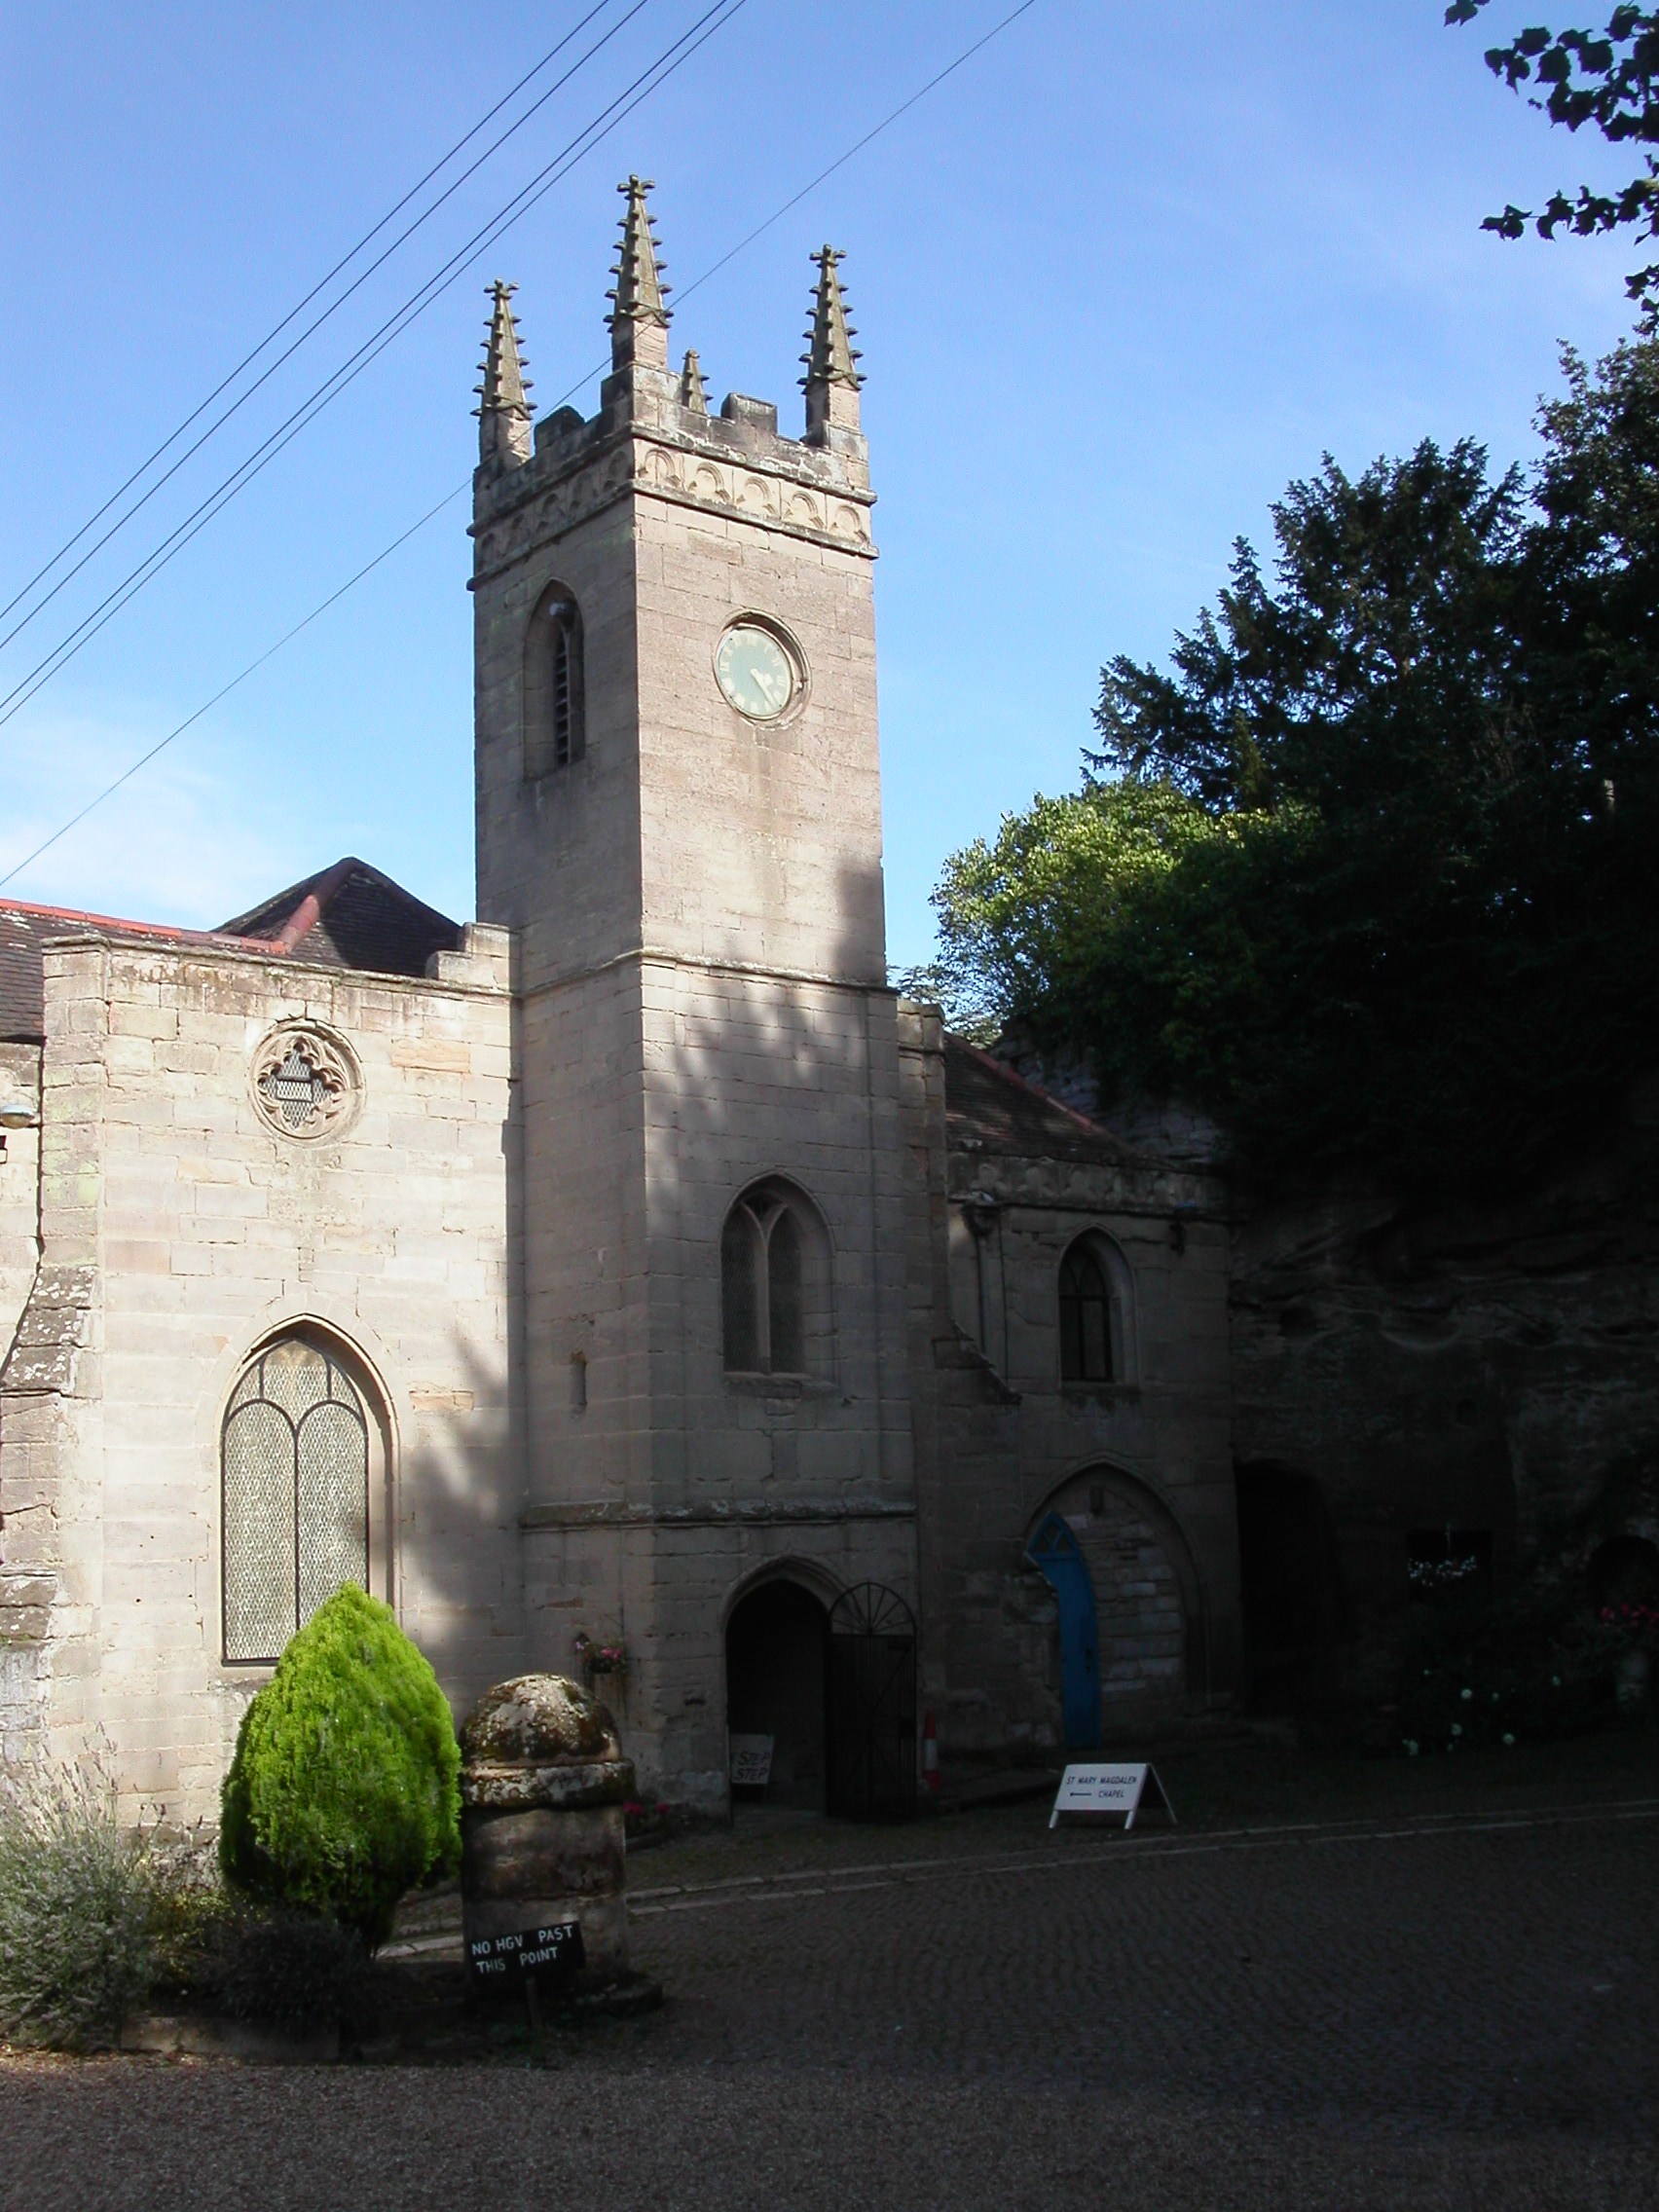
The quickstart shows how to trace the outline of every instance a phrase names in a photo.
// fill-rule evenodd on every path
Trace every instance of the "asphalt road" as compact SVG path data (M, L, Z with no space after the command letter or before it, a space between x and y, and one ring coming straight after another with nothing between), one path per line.
M468 2204L666 2212L694 2207L959 2207L1449 2208L1461 2212L1615 2212L1659 2204L1659 1799L1609 1801L1151 1833L1047 1832L1041 1809L903 1833L798 1832L739 1851L647 1855L635 1865L634 1955L671 1993L661 2014L593 2027L493 2065L256 2069L134 2059L0 2062L0 2206L30 2212L109 2207L367 2208Z

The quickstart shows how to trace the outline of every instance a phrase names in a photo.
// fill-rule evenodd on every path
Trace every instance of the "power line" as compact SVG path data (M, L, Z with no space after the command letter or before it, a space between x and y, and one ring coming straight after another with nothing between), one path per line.
M0 650L10 644L193 458L447 201L648 4L648 0L634 0L634 5L419 215L306 327L37 602L1 639ZM0 612L0 620L13 611L59 562L324 288L514 93L510 92L383 218L243 359ZM534 75L613 0L599 1L530 76Z
M307 615L97 793L28 855L0 877L0 890L13 881L210 710L256 672L454 501L471 483L470 473L379 553L318 604ZM884 118L735 245L679 292L682 302L735 259L820 184L845 165L1036 4L1038 0L1021 0L1018 5ZM599 371L589 371L553 405L567 404Z
M0 879L0 889L32 865L166 749L345 596L460 496L466 487L464 483L453 489L217 691L140 756Z
M513 225L741 10L748 0L714 0L714 4L566 145L559 155L478 231L197 506L0 700L0 726L11 719L71 659L346 387Z
M819 173L813 179L679 294L681 304L774 226L790 211L919 102L1037 4L1037 0L1021 0L1019 4Z

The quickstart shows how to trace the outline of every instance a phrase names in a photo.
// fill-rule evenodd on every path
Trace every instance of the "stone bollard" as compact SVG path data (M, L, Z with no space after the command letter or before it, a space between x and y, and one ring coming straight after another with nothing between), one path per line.
M624 1803L634 1792L634 1766L623 1757L611 1714L578 1683L553 1675L529 1675L496 1685L481 1698L461 1729L463 1930L467 1942L573 1919L580 1923L585 1965L579 1981L590 1986L627 1976Z

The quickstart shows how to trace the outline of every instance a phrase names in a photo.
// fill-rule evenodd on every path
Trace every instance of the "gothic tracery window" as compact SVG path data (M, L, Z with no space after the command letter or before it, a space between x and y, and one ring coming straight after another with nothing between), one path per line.
M1127 1266L1117 1246L1103 1235L1090 1233L1072 1243L1061 1260L1058 1280L1058 1307L1061 1381L1068 1383L1121 1383L1133 1382L1134 1340L1131 1286Z
M341 1364L311 1342L298 1336L280 1339L254 1358L234 1390L222 1428L223 1630L226 1661L273 1661L289 1639L344 1582L368 1587L368 1495L369 1429L362 1399Z
M524 776L533 781L578 760L585 749L581 617L574 598L562 586L554 583L542 594L531 618L525 644L523 685Z
M727 1216L720 1241L724 1364L729 1373L805 1375L825 1369L828 1311L828 1248L821 1223L802 1197L781 1182L767 1182L745 1193Z

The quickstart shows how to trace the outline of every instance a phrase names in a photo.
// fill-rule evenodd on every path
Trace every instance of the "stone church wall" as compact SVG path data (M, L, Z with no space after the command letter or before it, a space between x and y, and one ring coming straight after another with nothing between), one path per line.
M385 1453L369 1514L375 1576L459 1703L517 1665L522 1629L508 1340L510 1027L503 940L476 931L472 955L439 955L446 980L421 982L214 952L84 939L48 948L40 1270L0 1381L5 1568L9 1588L26 1578L36 1599L28 1652L51 1731L64 1750L99 1726L114 1748L127 1801L166 1804L170 1819L211 1814L241 1712L268 1668L226 1665L221 1657L219 1430L226 1400L252 1350L296 1325L342 1350L377 1415ZM276 1132L253 1101L249 1059L276 1023L313 1023L344 1043L361 1072L360 1096L341 1134L304 1143Z
M1052 1600L1024 1549L1046 1513L1058 1510L1076 1531L1095 1579L1106 1727L1177 1724L1231 1706L1241 1687L1227 1316L1229 1235L1212 1181L1148 1161L1113 1166L947 1149L937 1014L906 1009L907 1134L920 1184L913 1198L912 1331L928 1335L921 1488L924 1584L929 1602L928 1685L944 1746L966 1753L1051 1753L1060 1742L1058 1655ZM1061 1383L1057 1298L1060 1259L1076 1237L1089 1232L1108 1234L1126 1262L1132 1351L1120 1380L1100 1386ZM930 1276L923 1236L937 1254Z

